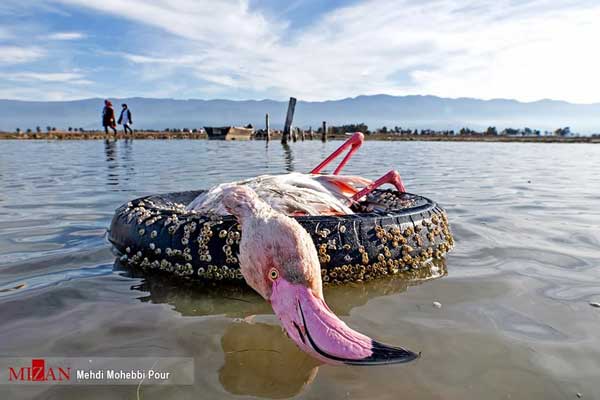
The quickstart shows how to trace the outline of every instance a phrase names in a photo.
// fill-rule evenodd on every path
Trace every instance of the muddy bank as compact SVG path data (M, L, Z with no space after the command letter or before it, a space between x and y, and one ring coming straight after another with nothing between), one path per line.
M154 140L185 139L207 139L207 134L199 132L139 131L127 135L121 132L115 134L106 134L102 131L80 132L59 132L45 133L26 133L0 132L0 140L85 140L120 139ZM497 136L463 135L448 136L440 135L403 135L373 134L364 136L366 140L387 141L422 141L445 142L507 142L530 143L600 143L600 137L583 136L577 137L543 136L539 137L531 136ZM346 140L349 136L341 135L329 135L327 140ZM279 141L281 137L280 133L272 133L271 141ZM313 140L307 136L307 141L320 141L320 134L314 134Z

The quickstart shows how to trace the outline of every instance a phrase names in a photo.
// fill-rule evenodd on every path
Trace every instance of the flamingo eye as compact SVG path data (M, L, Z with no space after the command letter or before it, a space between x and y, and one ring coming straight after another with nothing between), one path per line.
M279 274L277 270L273 268L273 269L270 270L269 275L269 276L271 280L275 280L277 279Z

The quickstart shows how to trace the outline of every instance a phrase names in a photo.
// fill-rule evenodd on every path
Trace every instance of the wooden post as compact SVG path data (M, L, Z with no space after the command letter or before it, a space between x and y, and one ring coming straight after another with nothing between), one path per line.
M313 133L312 126L310 126L309 129L308 134L309 132L309 139L312 140L313 138Z
M267 142L270 141L270 127L269 118L269 114L267 113L265 117L266 135L266 140Z
M327 125L326 121L323 121L322 124L322 142L326 142L327 140Z
M301 141L305 141L305 131L303 128L301 131Z
M283 130L281 141L283 144L287 143L290 137L290 131L293 119L293 117L295 109L296 102L296 98L290 96L285 124L284 127L284 132Z

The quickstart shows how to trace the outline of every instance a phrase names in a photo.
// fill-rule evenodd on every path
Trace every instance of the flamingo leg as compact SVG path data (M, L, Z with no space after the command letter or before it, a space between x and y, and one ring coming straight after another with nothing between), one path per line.
M367 195L377 188L387 183L393 184L400 193L406 192L404 185L398 172L394 170L387 173L383 176L374 182L352 196L351 201L359 201L363 197Z
M339 173L349 160L359 148L362 144L364 140L364 136L361 132L357 132L345 142L336 150L309 173L313 174L317 174L330 163L336 158L346 149L350 147L349 151L334 171L333 174L338 175Z

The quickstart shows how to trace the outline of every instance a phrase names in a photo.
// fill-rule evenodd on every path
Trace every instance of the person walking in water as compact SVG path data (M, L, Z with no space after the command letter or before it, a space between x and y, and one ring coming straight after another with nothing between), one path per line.
M108 131L109 128L113 130L115 136L117 132L116 130L115 115L114 110L112 104L109 100L105 100L104 103L105 105L103 109L102 115L102 119L105 132L106 134L110 133Z
M131 112L128 108L127 104L122 104L122 110L120 116L117 123L123 125L124 133L127 134L128 130L130 134L134 134L130 126L128 125L132 124L132 116Z

